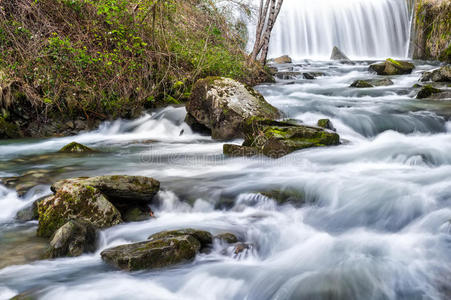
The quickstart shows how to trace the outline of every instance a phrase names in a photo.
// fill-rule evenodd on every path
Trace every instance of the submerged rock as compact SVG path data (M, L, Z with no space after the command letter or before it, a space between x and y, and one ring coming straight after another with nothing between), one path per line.
M334 131L336 131L336 130L333 125L331 121L328 119L322 119L318 120L317 124L319 127Z
M51 239L49 248L46 255L48 258L67 257L65 256L74 257L79 256L85 253L94 252L96 249L96 235L97 237L96 229L92 224L83 222L76 220L71 220L57 230Z
M230 233L226 232L228 233L224 233L216 235L214 238L219 240L225 243L232 244L236 243L238 242L238 238L234 234Z
M347 62L353 62L336 46L335 46L332 51L331 57L330 58L331 60L335 60Z
M276 78L283 80L292 80L297 78L298 77L302 75L302 73L300 72L277 72L275 75Z
M423 73L422 78L419 80L422 82L432 81L435 82L451 82L451 65L447 65L431 72L427 72Z
M271 60L270 61L276 64L287 64L292 63L292 58L287 55L283 55L283 56L275 58Z
M267 191L261 192L258 193L274 200L280 205L286 204L288 203L293 205L297 207L299 207L305 204L305 197L303 193L297 190L289 188L285 189L275 189Z
M210 77L197 81L193 87L191 98L186 107L188 114L187 118L193 118L198 123L206 127L211 130L212 139L230 139L243 137L242 127L245 120L251 117L259 117L272 119L276 119L280 117L280 112L266 101L263 96L250 87L228 78L214 77Z
M2 233L0 237L0 251L1 255L0 264L0 269L13 265L21 265L30 263L34 261L42 259L48 247L48 240L43 238L36 237L35 227L25 226L13 227L7 226L2 228Z
M223 153L228 156L235 157L246 157L255 156L259 154L260 152L254 147L243 146L239 145L231 144L224 144L223 147Z
M137 222L146 220L151 219L154 215L151 209L147 206L143 206L139 207L134 207L127 209L123 215L123 220L126 222Z
M272 158L279 158L292 152L298 150L313 147L317 147L333 145L339 145L339 134L315 127L300 125L295 124L291 122L280 122L271 120L256 118L247 119L244 129L245 133L245 140L242 146L254 148L257 152Z
M86 146L75 142L73 142L61 148L58 152L61 153L94 153L99 152Z
M38 185L46 185L50 184L52 177L56 175L57 171L54 171L42 169L38 169L32 170L26 172L19 176L1 178L0 181L7 187L15 189L18 195L21 196L25 195L30 189Z
M370 88L378 86L389 86L395 84L389 79L372 79L368 80L357 80L352 83L350 87L361 88Z
M158 233L150 236L150 240L133 244L123 245L105 250L101 254L102 259L108 263L125 270L132 271L147 269L162 268L186 262L192 260L201 249L206 245L211 243L212 237L210 233L204 231L200 231L192 229L184 229L186 230L167 231Z
M408 74L412 73L412 72L415 67L412 63L405 61L399 61L388 58L385 62L370 65L369 70L375 72L379 75L401 75Z
M429 98L435 94L441 93L442 91L442 90L435 88L429 85L426 85L422 87L422 89L418 92L417 97L417 99L420 99Z
M325 76L325 73L321 72L307 72L303 73L304 78L310 80L316 79L316 78L321 76Z
M38 213L38 209L37 202L40 200L36 200L38 201L35 201L30 205L18 211L16 215L16 220L20 222L26 222L34 220L38 220L39 215Z

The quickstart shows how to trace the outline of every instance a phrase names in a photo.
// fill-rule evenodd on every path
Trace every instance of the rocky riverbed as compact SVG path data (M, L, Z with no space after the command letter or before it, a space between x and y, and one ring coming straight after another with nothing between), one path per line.
M278 113L255 121L247 131L244 120L237 122L240 135L211 137L211 129L221 128L222 122L204 122L207 131L198 133L186 123L186 107L170 107L152 112L132 121L119 120L101 124L99 128L73 137L0 141L0 269L0 299L8 298L20 293L36 298L53 299L107 298L206 299L367 299L372 297L388 299L444 298L449 293L450 259L449 255L451 152L451 102L448 96L449 81L422 73L440 68L439 64L414 61L414 68L400 75L377 75L370 66L384 61L331 62L305 60L277 65L278 72L292 72L289 77L280 76L274 84L260 85L257 89ZM333 137L333 143L304 147L309 131ZM298 146L277 156L265 155L266 145L291 145L290 138ZM446 95L439 99L434 96L416 99L424 86L431 86ZM249 156L223 154L227 144L249 148ZM89 147L92 151L58 151L73 141ZM236 107L221 106L216 120L224 121ZM373 83L389 79L393 84L351 87L358 80ZM27 207L31 207L17 220L16 213ZM303 73L322 74L315 78L305 77ZM191 114L199 122L202 114Z

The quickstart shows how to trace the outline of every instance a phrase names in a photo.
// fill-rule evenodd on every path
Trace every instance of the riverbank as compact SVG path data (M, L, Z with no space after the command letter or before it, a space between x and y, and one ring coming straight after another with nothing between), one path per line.
M123 118L131 119L139 117L144 109L180 104L189 98L192 84L199 78L207 76L227 76L254 85L269 78L259 66L249 66L244 48L246 36L245 25L227 20L225 12L217 9L209 0L161 1L154 5L150 2L145 5L139 1L111 0L90 1L14 0L0 2L0 138L15 138L23 136L40 136L73 135L80 131L96 128L101 121Z
M415 10L413 36L413 56L415 59L434 60L438 60L451 63L451 0L417 0Z

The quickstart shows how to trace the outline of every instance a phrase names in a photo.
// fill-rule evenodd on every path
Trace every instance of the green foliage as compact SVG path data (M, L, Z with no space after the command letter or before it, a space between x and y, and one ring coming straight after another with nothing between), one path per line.
M192 84L199 78L207 76L225 76L248 82L254 72L247 67L247 58L242 49L242 30L231 26L208 0L145 0L9 0L4 9L7 14L0 14L0 67L11 72L11 78L17 78L21 82L19 89L38 111L50 112L49 116L61 114L69 116L82 114L88 118L134 117L144 108L164 104L179 104L190 97Z

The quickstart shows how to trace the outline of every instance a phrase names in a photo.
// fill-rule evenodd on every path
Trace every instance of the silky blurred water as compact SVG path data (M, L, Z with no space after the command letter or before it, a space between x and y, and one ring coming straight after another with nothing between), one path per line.
M394 86L366 89L348 88L353 80L374 77L367 72L368 62L350 65L304 60L292 67L296 70L325 72L326 76L314 80L296 79L258 87L268 101L282 110L286 116L313 125L320 118L330 118L342 139L341 146L298 151L278 160L261 157L247 158L227 158L222 155L222 143L192 132L184 122L184 107L171 107L147 114L135 121L120 120L102 124L99 129L72 137L0 142L0 177L17 176L34 169L50 170L54 180L68 177L119 174L152 176L161 181L162 189L158 196L159 205L154 207L157 219L121 225L102 231L97 253L80 257L39 261L0 269L0 299L11 297L20 292L31 291L43 299L391 299L449 299L451 289L450 232L451 206L451 101L416 100L412 85L416 83L422 71L436 67L419 61L413 74L393 77ZM150 234L164 230L188 227L203 229L214 233L232 232L255 247L245 255L234 258L230 246L216 242L211 253L201 254L191 263L167 269L128 273L116 270L100 261L100 253L103 249L117 245L145 240ZM4 233L23 229L14 219L16 211L51 191L45 184L20 197L12 190L0 185L0 243L6 243ZM296 191L303 199L304 205L280 204L256 192L276 190ZM56 150L73 140L101 150L105 153L73 156L55 154ZM26 225L36 229L36 222ZM0 254L0 260L9 258Z

